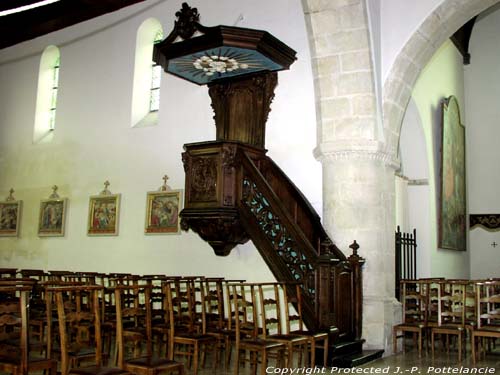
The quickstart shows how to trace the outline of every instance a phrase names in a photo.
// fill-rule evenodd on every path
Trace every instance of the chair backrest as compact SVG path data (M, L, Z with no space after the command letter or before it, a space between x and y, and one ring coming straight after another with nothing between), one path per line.
M20 369L20 373L24 375L28 373L28 354L29 350L28 335L28 302L29 294L32 289L32 285L0 285L0 347L4 358L9 358L17 362ZM12 339L19 339L19 347L13 346L7 342Z
M224 297L224 304L225 310L224 314L226 318L227 322L226 328L230 330L234 329L235 309L235 305L233 299L234 297L232 289L232 285L237 285L245 282L245 280L223 280L222 285Z
M3 277L8 277L13 278L16 276L17 272L17 268L0 268L0 277L5 278Z
M231 284L230 287L232 294L232 299L234 315L234 327L236 334L236 341L238 345L242 337L250 337L254 338L258 336L259 328L257 312L257 297L256 295L257 291L256 284L250 284L240 283L238 284Z
M282 334L281 309L279 291L279 283L261 283L255 286L258 290L258 295L260 316L260 320L262 327L262 335L264 339L269 334L275 333Z
M286 332L287 334L291 332L293 326L297 325L297 330L302 331L304 328L302 317L302 308L301 289L301 285L298 283L294 284L282 284L283 294L284 298L285 318ZM286 288L294 288L295 290L294 295L288 293ZM292 309L293 307L296 313L292 315Z
M222 279L218 278L207 278L207 279L199 281L203 289L203 299L202 301L204 305L207 329L222 329L224 326L224 300L222 283Z
M116 312L116 340L118 352L118 363L121 368L124 368L125 362L125 347L124 332L127 330L134 330L139 331L141 327L145 328L146 338L145 336L147 356L151 356L152 352L152 333L151 310L152 306L151 301L151 285L117 285L114 289ZM123 298L133 294L137 298L131 299ZM126 328L124 323L128 323Z
M91 285L67 285L62 286L47 287L48 298L51 299L51 294L55 294L55 299L57 306L61 355L61 375L67 375L69 372L69 351L76 352L86 347L92 348L95 353L95 366L102 366L102 347L100 307L99 294L103 291L103 286Z
M162 289L162 282L168 280L167 276L163 275L142 275L141 280L151 287L151 295L150 295L152 307L152 319L153 323L156 319L164 320L165 316L165 311L164 306L165 300L164 295Z
M477 328L481 329L489 326L500 327L500 281L486 281L476 283L476 306Z
M174 279L168 283L170 286L170 295L171 299L168 303L172 313L173 313L175 323L174 328L182 327L189 332L195 332L196 312L196 302L194 281L187 279Z
M401 285L403 310L403 323L407 324L420 323L425 323L428 317L429 289L429 285L427 281L409 280L400 280Z
M464 327L466 322L465 319L465 313L466 289L468 282L457 280L456 281L450 280L445 281L441 281L437 284L438 288L438 326L447 325L451 325Z

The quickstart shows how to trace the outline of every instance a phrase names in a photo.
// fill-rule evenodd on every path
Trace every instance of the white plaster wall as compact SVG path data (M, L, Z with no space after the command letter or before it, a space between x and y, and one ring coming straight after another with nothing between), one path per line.
M419 27L425 19L443 0L420 0L416 1L410 0L367 0L371 2L380 2L381 26L380 57L381 55L381 73L382 81L384 83L397 56L411 36Z
M427 148L423 126L420 114L414 100L410 99L403 121L400 136L400 153L402 174L410 180L429 180L429 153ZM417 277L430 277L431 273L431 255L433 250L431 238L430 211L430 205L426 203L430 201L429 183L422 185L409 185L407 194L408 198L408 231L412 231L416 228L417 248Z
M0 238L0 266L6 267L151 273L216 275L251 280L273 280L272 275L252 244L238 246L227 258L216 257L210 247L192 232L166 236L144 236L146 192L157 189L165 172L170 176L169 185L173 188L183 188L184 174L180 155L184 143L214 139L215 127L207 89L165 74L162 78L159 124L153 127L131 128L130 117L136 32L143 20L152 17L158 18L167 34L172 28L175 12L181 8L181 1L148 1L1 51L0 52L0 199L6 197L11 186L16 190L15 197L24 201L20 238ZM298 59L289 71L281 73L267 128L269 153L302 190L316 208L321 208L321 167L311 154L316 142L316 126L311 66L302 7L299 0L257 1L223 0L217 2L191 1L190 5L198 8L204 25L234 24L241 14L244 18L237 26L266 29L296 50ZM61 53L60 87L54 140L46 144L32 144L38 66L41 52L49 44L58 45ZM88 197L101 191L106 178L111 182L110 191L122 194L119 237L87 237L86 232ZM38 238L36 232L40 200L48 197L54 184L58 184L60 196L69 198L66 236L61 238Z
M425 209L429 213L428 218L430 229L430 276L440 276L450 278L469 278L469 251L461 252L443 249L438 249L438 231L437 226L438 214L439 180L440 140L441 118L442 114L440 104L443 99L453 95L457 97L460 105L462 119L465 119L464 92L464 79L462 57L449 39L438 50L431 59L428 65L424 68L415 85L412 93L412 97L418 109L422 123L426 143L429 175L429 193L427 201L420 201L421 205L428 205ZM426 196L418 196L423 200ZM462 121L467 129L467 124Z
M466 108L466 134L468 146L468 182L469 210L470 214L500 213L500 201L498 190L500 183L500 170L498 164L500 157L500 127L498 121L500 114L500 108L498 101L500 94L500 6L496 6L491 12L478 20L474 27L470 43L471 64L465 68ZM500 243L500 232L489 232L480 228L476 228L470 231L470 247L471 251L470 270L471 278L500 277L500 247L491 247L492 242Z

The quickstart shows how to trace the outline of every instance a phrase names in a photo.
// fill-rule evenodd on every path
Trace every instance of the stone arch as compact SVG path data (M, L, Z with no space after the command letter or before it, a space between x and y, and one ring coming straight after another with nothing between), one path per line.
M459 28L470 19L493 5L500 2L500 0L444 0L424 21L418 29L410 38L396 58L387 79L384 84L383 95L383 120L386 143L386 153L396 156L403 117L415 83L421 71L427 64L438 48Z
M402 121L414 85L421 71L444 41L466 21L500 0L443 0L425 20L405 45L397 57L382 90L382 98L377 98L374 83L374 72L366 0L302 0L310 43L317 113L317 146L314 152L323 169L323 224L338 246L344 250L353 238L361 245L361 255L367 258L363 273L366 281L363 291L364 309L372 313L363 315L363 333L367 348L385 348L387 353L391 352L390 343L395 317L400 316L392 288L394 280L394 172L399 166L397 151ZM382 101L382 110L378 110L376 103Z

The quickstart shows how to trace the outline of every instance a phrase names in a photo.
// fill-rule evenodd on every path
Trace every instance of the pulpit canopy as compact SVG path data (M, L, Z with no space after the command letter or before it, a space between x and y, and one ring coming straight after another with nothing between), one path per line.
M264 72L270 72L288 69L295 59L296 52L285 44L266 31L230 26L204 27L199 22L199 15L197 9L190 7L184 2L181 10L176 13L177 20L172 31L166 39L154 46L153 60L167 72L199 85L203 85L233 77L237 77Z

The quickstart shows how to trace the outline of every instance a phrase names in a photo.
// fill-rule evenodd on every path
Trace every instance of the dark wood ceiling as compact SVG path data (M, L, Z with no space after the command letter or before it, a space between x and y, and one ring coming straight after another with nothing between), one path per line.
M46 34L120 9L146 0L61 0L54 3L25 11L5 16L0 16L0 49L8 47ZM468 50L470 37L476 16L459 29L451 38L458 49L463 56L465 65L470 62L470 55ZM3 11L39 2L41 0L0 0L0 11Z
M30 39L97 17L145 0L62 0L51 4L20 12L0 17L0 49L5 48ZM41 0L0 0L0 11L8 10L14 8L39 2Z

